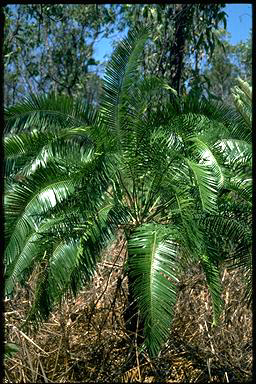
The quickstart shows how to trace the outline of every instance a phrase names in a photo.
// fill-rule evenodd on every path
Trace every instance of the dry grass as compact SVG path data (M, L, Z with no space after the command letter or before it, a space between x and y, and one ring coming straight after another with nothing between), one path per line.
M28 311L33 293L33 275L30 281L30 289L19 289L14 300L6 302L5 309L6 325L6 341L19 344L20 348L19 352L5 362L5 382L123 382L195 382L199 383L212 382L249 382L252 377L252 316L251 311L240 302L244 290L240 271L227 272L223 270L223 280L224 288L223 297L225 304L220 324L216 328L211 328L211 306L209 296L204 284L203 276L198 268L191 270L189 275L183 278L175 315L169 340L158 358L151 361L145 356L137 354L135 367L129 367L129 356L132 348L125 330L122 314L127 298L127 288L122 269L122 260L125 256L121 236L116 244L112 245L99 265L93 281L79 295L75 300L68 298L60 309L57 308L47 322L43 324L37 333L31 330L26 335L20 328Z

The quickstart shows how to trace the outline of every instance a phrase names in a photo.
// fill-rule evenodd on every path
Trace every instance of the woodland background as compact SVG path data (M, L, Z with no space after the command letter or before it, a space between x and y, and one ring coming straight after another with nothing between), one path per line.
M211 329L211 298L205 286L202 271L195 266L180 282L182 294L178 297L170 338L160 357L153 361L147 360L132 367L126 361L131 351L122 316L127 290L126 282L118 292L117 287L120 282L120 270L113 262L116 256L121 254L120 264L125 256L122 249L123 232L119 232L116 241L105 251L92 281L85 285L77 297L67 296L62 304L55 308L48 320L36 331L32 328L25 333L19 327L28 314L36 291L35 282L42 271L39 265L25 283L18 288L13 298L5 301L5 316L6 338L10 346L5 363L5 382L111 382L115 381L132 382L249 382L252 377L251 309L240 301L245 292L242 270L221 269L221 277L224 287L223 295L225 306L217 328ZM153 39L145 45L142 54L143 58L140 70L143 76L154 75L166 80L179 96L193 95L199 100L218 100L229 106L233 106L232 91L238 77L252 85L252 33L247 41L232 45L226 30L228 21L224 4L127 4L53 5L22 4L5 6L4 61L4 105L8 108L23 100L24 96L34 93L41 95L65 95L98 108L103 91L104 63L96 60L94 52L96 43L102 37L111 39L113 47L117 46L121 33L140 25L147 25L154 33Z

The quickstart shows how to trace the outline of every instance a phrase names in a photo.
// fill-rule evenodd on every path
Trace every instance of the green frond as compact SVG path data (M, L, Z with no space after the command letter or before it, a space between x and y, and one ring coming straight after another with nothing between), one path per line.
M41 216L58 203L62 202L74 192L74 184L67 175L60 172L57 174L58 169L54 167L39 169L39 173L33 175L34 177L28 180L26 183L15 185L12 191L5 196L6 233L8 240L5 252L5 260L7 264L15 257L15 253L22 248L22 245L29 234L31 230L36 230Z
M63 218L54 218L45 222L41 224L39 229L30 231L26 238L19 239L19 241L15 242L14 241L10 242L5 254L5 266L6 270L5 275L5 292L7 296L12 294L15 285L23 280L23 275L26 270L31 270L33 266L35 266L36 261L41 259L45 252L45 248L42 240L42 236L52 227L56 227Z
M25 216L31 216L42 213L55 206L57 202L61 202L69 195L73 193L74 189L74 184L68 175L59 168L52 164L46 168L41 168L30 178L23 183L14 185L12 192L8 193L5 198L6 209L5 210L7 218L8 219L12 217L20 217L24 211Z
M220 273L218 268L214 263L214 262L208 255L204 254L204 255L200 256L202 268L203 268L204 274L206 279L207 285L211 295L213 308L213 325L216 325L219 319L223 304L223 301L221 297L222 290L222 286L220 277Z
M168 84L162 80L152 76L152 77L140 79L131 85L130 89L125 94L125 101L123 107L120 106L120 117L119 121L120 131L120 149L121 149L124 162L129 163L129 167L134 170L135 173L139 172L140 164L147 162L150 163L150 156L152 153L152 148L149 147L149 139L151 132L157 127L152 124L151 115L151 110L156 103L155 96L157 96L161 90L168 88ZM140 176L145 173L142 168Z
M192 263L197 263L199 259L198 256L201 254L204 247L204 238L202 229L198 221L198 214L196 205L194 200L190 200L186 201L186 195L182 198L176 195L180 212L175 215L173 219L173 226L175 226L178 232L178 237L180 245L181 251L180 263L183 270L186 270L186 266ZM188 209L185 208L188 203Z
M37 130L33 130L32 132L25 132L15 135L8 135L4 140L5 166L5 173L6 177L26 177L35 171L40 166L46 166L47 162L53 159L60 158L69 162L73 159L73 161L79 161L79 155L82 156L84 152L88 152L93 147L92 139L90 133L90 127L77 127L73 128L61 129L58 132L46 131L41 132ZM69 158L67 160L67 154L69 154Z
M68 243L64 241L60 241L54 249L49 260L49 283L50 285L48 289L55 301L63 296L63 293L65 293L69 287L70 282L73 271L76 269L79 263L79 242L72 241Z
M71 209L74 213L78 211L82 212L93 220L97 210L101 208L104 201L104 195L109 184L109 175L103 158L97 157L91 162L87 159L81 167L76 168L71 177L66 169L59 167L57 163L38 169L25 183L13 185L12 190L7 193L5 197L6 235L7 245L5 251L5 263L7 267L10 264L15 265L22 260L22 254L26 260L27 253L32 246L26 244L27 239L36 231L40 231L40 226L48 216L49 218L60 217L61 213L64 213L63 221L68 220L68 213ZM83 190L84 200L79 199ZM66 227L66 236L69 231ZM92 184L88 183L89 179Z
M231 166L237 170L238 166L246 164L247 162L249 163L252 158L252 144L242 140L230 139L223 139L218 141L214 144L214 148L221 153L222 157L223 157L224 165Z
M31 320L37 324L46 319L53 308L63 297L66 293L71 292L74 296L84 283L90 279L93 275L102 250L112 238L117 226L113 221L113 216L111 212L114 206L106 201L99 210L86 220L81 217L79 222L79 214L74 216L65 214L55 219L48 219L42 224L37 232L32 234L28 239L24 247L13 263L9 268L6 290L10 294L14 284L21 281L21 277L26 268L31 268L35 260L43 265L43 269L36 286L36 292L33 304L27 320Z
M9 178L15 182L24 181L39 168L45 167L50 159L51 155L51 147L44 146L42 149L30 156L18 156L7 158L5 162L5 176L7 179Z
M197 185L203 210L208 212L212 212L217 210L217 206L218 186L219 180L213 172L211 167L203 164L199 164L187 159L187 163L192 171Z
M50 313L53 308L53 298L50 291L48 290L49 284L49 269L47 259L47 255L45 252L44 258L41 262L41 270L39 276L37 276L35 292L35 299L31 307L25 322L22 326L24 329L31 320L34 327L37 329L41 322L46 320L49 316Z
M40 132L36 130L30 132L23 132L19 134L13 134L5 137L3 146L4 148L5 157L10 158L17 156L24 155L28 153L35 153L45 145L46 141L52 140L57 135L53 132Z
M248 207L252 214L252 179L250 176L249 178L245 176L242 179L240 175L237 176L233 177L226 183L226 188L230 189L231 192L236 191L237 193L237 200L241 201L241 199L244 199L247 203Z
M252 94L252 88L247 81L243 81L239 76L236 80L238 84L238 88L245 96L249 104L251 104ZM234 92L237 91L237 88L235 88Z
M241 214L238 218L233 216L231 212L228 211L221 215L211 215L201 219L201 224L206 237L206 244L209 245L208 250L209 256L211 252L213 258L217 261L226 261L230 265L234 267L241 267L247 270L249 264L252 269L250 262L252 247L252 233L251 226L243 220ZM228 213L231 214L228 218Z
M82 126L73 128L61 129L57 132L47 131L40 131L35 129L31 132L23 132L18 134L14 134L6 136L3 144L5 156L7 158L11 158L16 156L36 154L38 151L51 142L56 142L58 138L67 139L65 140L80 136L89 141L89 137L90 127L86 126Z
M210 149L208 145L198 138L196 137L190 137L187 141L192 143L189 148L192 153L193 157L197 160L199 164L205 165L211 169L216 178L216 188L219 189L223 186L224 180L224 176L221 168L216 158Z
M176 269L176 262L178 246L177 242L169 235L166 239L166 232L163 227L152 224L146 224L139 227L133 232L128 240L128 273L134 281L133 289L137 304L140 316L143 320L144 326L145 345L151 356L156 356L160 350L163 343L167 340L170 329L176 297L176 284L178 280Z
M60 240L54 244L53 244L51 252L45 252L45 260L42 258L41 263L43 268L37 282L34 301L28 315L27 321L33 321L34 325L39 325L40 322L47 319L55 304L59 303L63 296L70 288L70 282L72 273L77 266L79 258L79 242L71 241L69 242Z
M20 253L17 253L18 247L15 248L16 251L12 260L8 265L6 262L5 285L5 293L7 296L11 295L16 284L21 278L21 274L28 268L30 268L33 262L37 257L40 251L39 245L35 243L37 236L34 232L28 239L26 243ZM10 256L9 259L10 261Z
M225 104L221 102L210 100L212 101L199 101L190 97L184 99L183 113L190 113L198 115L199 114L203 116L208 118L211 124L214 129L214 123L217 128L217 131L220 127L222 129L220 131L222 138L224 134L226 139L231 137L235 139L249 141L251 140L251 127L248 127L243 117L236 109Z
M111 134L117 135L119 141L120 139L120 133L122 122L121 123L122 113L122 109L126 101L130 87L132 87L138 79L138 61L147 38L148 38L148 32L144 29L135 29L134 31L130 31L127 38L123 39L114 52L111 57L111 59L106 68L106 73L104 79L104 86L103 84L104 94L101 101L100 115L102 120L107 127L107 131Z
M70 277L70 283L69 288L72 292L75 295L85 282L89 280L93 276L96 269L97 263L100 259L102 251L113 239L114 232L116 231L117 227L116 223L113 221L112 204L106 204L88 221L87 227L83 235L80 239L77 256L77 263L71 272ZM118 212L120 216L122 214Z
M20 350L19 346L13 343L9 343L5 342L4 345L4 359L7 359L13 357L13 355L14 355Z
M238 85L235 86L231 91L233 98L234 103L237 110L243 118L247 125L250 130L252 127L252 89L247 82L243 81L240 77L237 80Z
M51 129L52 131L60 128L71 127L77 127L90 124L95 120L96 111L90 106L84 104L84 102L76 100L64 95L37 95L33 94L31 95L15 105L10 107L5 110L5 133L17 133L21 131L30 131L35 128L38 130L43 131Z

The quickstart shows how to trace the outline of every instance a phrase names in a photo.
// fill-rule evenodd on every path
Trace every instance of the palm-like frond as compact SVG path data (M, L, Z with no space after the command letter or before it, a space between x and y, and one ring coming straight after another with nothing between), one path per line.
M7 230L9 234L14 234L17 219L21 222L28 223L33 226L36 226L35 217L53 207L58 203L63 201L66 197L74 191L74 182L72 182L64 170L59 167L55 164L49 164L47 168L43 167L38 170L32 177L22 184L17 183L13 188L5 197L5 201L6 207L5 212L7 220Z
M17 135L13 135L7 136L4 140L5 166L5 176L8 177L12 175L16 175L20 171L22 171L24 176L24 167L31 158L37 158L37 164L45 165L46 161L46 157L42 150L54 137L54 133L39 132L35 131L37 132L23 133Z
M112 55L109 63L106 69L106 74L104 78L104 83L103 87L104 91L101 102L100 115L101 119L107 130L108 134L115 137L120 141L120 132L122 124L122 110L125 104L127 93L129 93L129 88L132 87L139 77L137 69L138 69L138 60L141 54L143 47L148 36L147 30L143 29L141 30L137 29L128 33L128 37L124 39L118 46Z
M208 101L204 100L199 101L192 97L188 97L184 99L184 104L182 108L183 113L191 113L194 115L200 115L208 118L211 125L213 124L214 129L211 133L212 136L213 134L217 140L220 136L227 139L231 137L240 140L251 141L251 129L245 121L243 116L234 108L221 102L210 100L212 101ZM207 131L207 124L205 127Z
M221 300L222 286L220 276L220 272L217 266L214 262L214 258L213 261L208 255L204 254L205 255L200 256L201 262L202 267L204 272L207 283L207 285L211 295L213 308L213 320L212 325L216 325L219 319L223 303L222 298Z
M110 239L113 234L106 225L106 215L99 214L97 220L90 224L87 224L84 229L83 237L77 240L58 238L55 228L51 228L52 232L50 237L48 233L47 245L48 251L46 259L47 261L41 276L39 276L38 286L33 305L27 320L32 320L35 322L42 320L46 320L54 305L60 301L66 293L71 292L74 296L87 280L89 280L93 275L95 271L100 252ZM107 206L107 211L111 208Z
M251 225L248 219L248 211L243 216L243 211L239 212L234 211L238 203L234 203L235 207L231 207L227 204L220 207L222 212L218 215L208 215L205 217L200 219L205 238L205 243L207 247L207 254L210 259L215 260L216 266L219 262L226 261L231 268L240 268L244 269L246 275L250 277L251 273L252 243ZM248 293L250 291L251 281L250 279L247 280Z
M193 172L196 182L199 191L201 204L203 209L209 212L215 211L217 208L217 183L218 181L213 173L211 168L203 165L202 164L198 164L190 160L186 160L189 166Z
M46 167L40 167L22 184L18 183L14 184L5 197L6 233L7 246L5 252L5 261L6 267L12 265L12 280L18 279L19 275L34 258L29 252L36 252L36 240L47 217L51 218L58 217L61 212L65 212L66 203L69 211L71 208L75 211L79 208L85 213L89 211L92 216L101 204L101 197L109 184L107 171L105 168L104 160L96 156L93 161L90 157L85 160L80 157L80 164L76 161L76 166L72 171L71 164L52 163L49 162ZM82 188L84 197L88 199L83 203L75 197ZM94 182L94 200L91 199L92 186L88 183L88 179ZM68 218L62 217L62 221Z
M90 127L83 127L79 127L62 129L57 132L47 131L41 131L35 130L31 132L23 132L19 134L7 136L4 141L5 163L5 177L13 176L15 178L24 178L31 174L40 166L44 166L53 159L66 157L67 152L72 152L71 159L76 155L76 161L80 160L77 156L81 156L81 152L85 152L93 148L93 140L90 134Z
M132 234L128 241L128 258L129 274L135 283L131 288L137 301L138 310L144 323L145 344L149 352L152 356L156 356L158 353L162 344L167 340L176 300L176 289L175 284L177 281L176 263L178 246L177 242L169 236L166 240L166 231L156 225L148 224L137 228Z
M247 164L251 166L250 162L252 159L252 144L242 140L230 139L225 139L219 140L214 144L214 148L222 155L224 165L230 167L231 167L237 171L239 167L243 166Z
M187 162L193 173L198 187L201 201L203 209L210 212L217 210L217 199L218 193L220 189L223 185L224 179L223 173L219 164L215 157L207 145L200 139L192 137L187 140L192 143L189 148L193 155L193 157L197 162L187 159Z
M5 112L5 133L17 133L21 131L29 131L36 129L41 131L48 130L50 126L52 131L67 127L76 127L91 124L95 121L96 111L90 106L81 101L76 100L64 95L37 95L33 94L14 106L9 107Z
M9 253L6 253L5 265L6 269L5 276L5 291L8 296L12 294L15 286L17 282L23 280L23 275L26 270L31 270L31 266L36 264L36 261L40 260L43 256L45 252L45 249L42 245L42 236L47 230L53 226L56 226L61 219L52 219L41 225L39 231L31 231L22 245L19 242L19 247L13 247L14 251L11 258L7 259ZM18 250L20 247L20 253Z
M243 118L249 129L251 129L252 123L252 89L247 82L243 81L240 77L237 80L238 85L237 85L231 90L232 92L233 100L236 108Z

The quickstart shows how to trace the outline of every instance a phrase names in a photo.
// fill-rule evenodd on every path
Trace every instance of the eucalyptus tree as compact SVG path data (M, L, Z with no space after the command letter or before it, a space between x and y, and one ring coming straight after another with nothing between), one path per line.
M5 257L6 295L12 295L18 282L24 282L36 265L41 265L42 271L38 278L34 302L29 316L30 320L38 321L46 319L56 303L68 292L75 294L93 275L103 250L115 236L120 228L124 231L126 251L125 272L128 277L128 303L124 315L128 330L140 336L139 345L146 348L151 357L157 355L168 337L181 273L191 263L201 263L213 301L213 324L217 322L221 307L221 284L218 267L222 254L217 253L219 244L213 241L221 233L239 239L245 255L250 247L250 239L246 238L236 223L227 231L227 220L219 212L219 196L226 186L225 165L220 139L237 139L249 133L243 118L234 110L189 98L180 99L165 81L154 76L145 77L139 70L141 63L141 53L149 34L145 29L133 31L118 45L107 67L99 111L65 95L31 96L6 111L5 164ZM158 103L159 92L166 92L172 102Z
M222 41L223 47L220 46L216 47L211 58L207 60L204 70L201 71L201 80L205 79L205 83L204 88L208 89L208 93L212 94L226 103L233 104L231 90L238 76L245 80L250 84L252 83L252 37L250 36L248 40L235 45L232 45L229 40L230 38L230 34L220 30L219 33L219 37Z
M137 25L147 25L155 32L152 41L144 47L144 51L143 70L148 74L156 74L167 79L172 87L180 94L186 90L185 82L190 79L191 85L199 79L202 61L206 58L211 62L211 57L215 49L223 45L218 33L222 25L226 30L227 20L225 10L225 4L124 4L116 6L116 11L120 18L117 17L117 25L121 31L127 26L131 28Z
M108 33L108 26L113 17L108 11L105 5L99 6L95 4L13 4L4 6L5 16L4 52L5 72L5 105L10 105L17 102L24 94L38 92L47 93L53 91L79 97L86 97L90 100L97 100L100 89L100 80L93 68L97 67L98 62L94 61L94 44L99 34Z
M53 90L58 93L62 93L78 97L86 97L97 102L101 88L101 80L96 73L99 62L94 60L94 45L97 39L102 36L111 38L117 30L122 31L127 27L133 27L137 25L147 25L155 31L154 36L150 44L145 46L142 65L146 73L156 74L167 79L172 87L179 91L184 90L184 83L190 76L192 80L198 76L197 72L204 55L209 56L219 42L217 31L222 22L226 23L226 15L223 11L224 5L180 4L93 4L86 5L67 4L18 4L5 6L5 25L4 48L5 74L5 105L11 105L28 92L38 92L47 93ZM190 64L192 56L196 65Z

